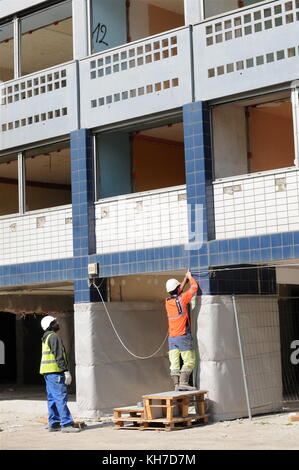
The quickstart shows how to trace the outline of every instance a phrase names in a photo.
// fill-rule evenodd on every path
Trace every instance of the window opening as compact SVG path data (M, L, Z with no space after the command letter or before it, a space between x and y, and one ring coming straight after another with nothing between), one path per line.
M25 17L21 19L21 74L25 75L63 63L67 62L73 59L73 43L72 20L72 1L67 1Z
M69 204L71 203L71 179L70 156L70 148L68 143L59 143L36 149L25 152L25 167L26 181L25 185L26 201L26 210L29 211L58 206Z
M0 26L0 82L4 82L10 80L14 78L14 51L13 28L13 23L11 22Z
M19 212L18 191L18 159L17 154L9 157L0 159L0 215L4 215L15 214Z
M129 132L121 131L96 135L97 177L97 191L99 199L119 195L158 189L185 184L184 136L182 123L175 123L164 126L151 128L142 128Z
M280 94L217 106L213 110L212 114L213 124L214 175L216 179L244 174L290 167L294 166L295 156L293 123L292 106L290 94L285 92Z
M185 25L184 10L184 0L176 0L175 2L172 0L137 0L130 3L128 15L129 21L129 37L131 41L140 39L174 29Z

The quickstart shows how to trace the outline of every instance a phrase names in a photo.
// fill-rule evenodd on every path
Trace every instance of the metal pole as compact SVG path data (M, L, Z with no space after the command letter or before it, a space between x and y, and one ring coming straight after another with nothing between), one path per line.
M232 294L232 299L235 318L237 333L239 346L241 362L244 384L246 399L248 414L249 419L251 420L252 418L250 403L248 389L247 379L245 366L243 352L241 339L239 327L238 318L235 300L235 296L233 295Z
M19 214L24 214L26 211L26 188L25 167L25 159L23 153L19 153L18 156L18 184Z
M299 154L299 128L298 130L299 124L299 102L298 98L299 88L299 80L295 80L297 81L292 82L291 87L292 90L291 95L292 106L293 124L294 143L295 151L295 157L294 164L297 168L298 166Z
M98 152L97 143L97 138L96 134L93 134L93 156L94 176L94 189L95 203L99 198L100 200L99 181L99 168L97 156L97 150Z
M91 55L92 53L92 9L91 0L87 0L87 4L86 2L87 8L87 32L88 36L87 41L87 46L88 54L86 55Z
M14 77L15 79L20 77L22 72L21 67L21 31L20 20L18 17L14 17L13 21L14 35Z

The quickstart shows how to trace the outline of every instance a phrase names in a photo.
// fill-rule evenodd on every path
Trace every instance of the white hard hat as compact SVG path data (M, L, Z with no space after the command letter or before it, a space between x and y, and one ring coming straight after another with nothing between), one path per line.
M166 283L166 291L169 293L173 291L181 284L178 280L174 279L169 279Z
M44 331L46 331L50 325L55 319L56 321L56 318L52 316L48 316L44 317L41 321L41 326Z

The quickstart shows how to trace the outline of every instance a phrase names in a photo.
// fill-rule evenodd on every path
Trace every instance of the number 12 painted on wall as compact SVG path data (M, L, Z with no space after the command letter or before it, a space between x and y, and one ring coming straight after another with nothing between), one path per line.
M100 44L102 43L106 45L107 47L109 44L103 40L105 39L107 32L107 26L104 24L102 24L99 22L93 32L93 37L96 33L96 42Z

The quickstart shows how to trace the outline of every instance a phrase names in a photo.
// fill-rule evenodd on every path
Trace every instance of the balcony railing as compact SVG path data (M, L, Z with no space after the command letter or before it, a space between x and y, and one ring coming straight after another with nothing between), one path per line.
M157 190L131 194L100 200L96 205L96 220L97 254L109 253L167 246L179 245L188 243L188 219L186 193L185 185ZM178 222L178 213L180 217Z
M226 239L299 230L299 211L298 202L299 180L299 168L287 168L278 170L269 171L219 180L214 182L214 197L215 217L216 239Z
M208 100L298 79L299 35L299 0L275 0L223 14L190 27L183 27L108 50L85 58L76 62L67 63L1 84L0 129L0 149L7 149L66 134L78 128L93 128L159 112L178 108L193 101ZM80 112L77 106L80 100Z
M254 7L250 7L222 15L195 25L193 31L195 100L207 100L294 80L298 78L299 36L299 0L280 0L276 1L265 2Z
M0 217L0 265L5 265L48 260L73 257L72 211L72 206L60 206L62 207L48 209L40 211L34 211L24 215L4 216Z
M77 82L76 63L72 62L48 69L0 84L1 103L0 112L0 149L14 147L66 134L78 128L77 92Z
M87 58L80 61L80 82L81 86L80 95L82 119L81 124L83 128L90 128L157 112L176 108L192 101L190 29L186 27L134 42Z

